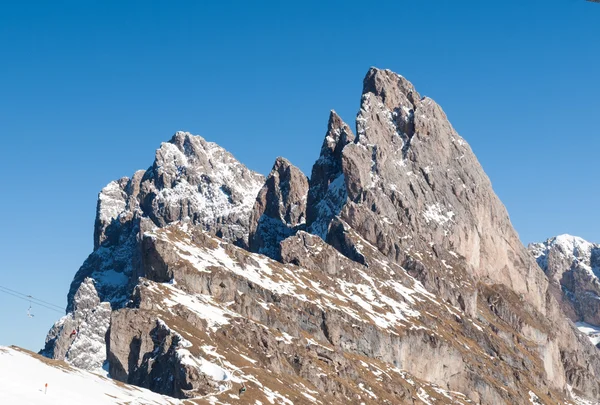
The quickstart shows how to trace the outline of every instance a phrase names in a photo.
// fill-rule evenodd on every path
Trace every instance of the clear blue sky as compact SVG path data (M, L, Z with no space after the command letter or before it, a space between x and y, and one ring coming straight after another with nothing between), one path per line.
M221 144L251 168L266 174L277 156L286 156L307 174L318 154L331 108L352 125L358 108L363 77L370 65L394 70L413 82L421 94L434 98L443 107L456 129L473 147L524 242L538 241L559 233L572 233L600 243L598 160L600 148L600 5L580 0L548 1L479 1L421 0L383 2L369 7L366 2L188 2L116 1L2 2L0 6L0 114L2 195L0 202L1 285L63 305L72 276L91 250L97 192L110 181L151 165L155 149L177 130L189 131ZM15 344L36 350L42 346L45 333L59 314L37 307L35 319L26 318L26 303L0 293L0 344Z

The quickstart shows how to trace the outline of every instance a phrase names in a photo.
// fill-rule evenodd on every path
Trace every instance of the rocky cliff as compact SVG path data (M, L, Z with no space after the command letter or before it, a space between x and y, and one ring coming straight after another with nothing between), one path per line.
M74 278L69 298L69 313L51 329L43 353L53 358L80 359L84 337L94 348L103 347L89 364L90 369L103 362L113 378L198 403L402 403L555 404L597 402L600 397L600 354L563 314L554 286L519 240L506 212L468 144L455 132L441 108L431 98L421 97L411 83L391 71L372 68L366 75L355 132L332 110L319 159L315 163L309 180L287 160L278 158L266 179L250 171L219 146L182 132L159 148L152 168L110 184L100 193L95 231L95 249Z
M264 182L263 176L248 169L223 148L198 136L179 132L157 150L153 165L145 171L139 171L129 178L125 177L108 184L99 194L94 231L94 249L74 277L68 296L67 315L55 324L48 335L42 353L48 357L62 359L77 339L73 340L72 331L76 331L83 325L81 321L70 322L80 316L79 301L100 301L109 306L109 311L101 322L108 324L111 307L116 310L127 304L140 276L145 274L141 260L141 240L145 231L179 221L193 224L236 245L247 246L248 242L250 214L257 194ZM85 338L105 347L104 336L89 336ZM106 358L105 352L94 363L103 362Z
M281 259L280 242L289 236L304 228L306 221L306 203L309 186L307 177L286 159L278 158L263 187L259 192L250 218L250 241L249 245L250 251L261 253L276 259Z

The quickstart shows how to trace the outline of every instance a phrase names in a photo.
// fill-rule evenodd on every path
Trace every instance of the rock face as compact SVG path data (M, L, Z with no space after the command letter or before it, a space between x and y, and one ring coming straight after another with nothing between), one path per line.
M111 306L109 302L100 302L94 283L91 278L86 278L75 294L73 311L62 318L54 325L47 336L45 348L40 353L47 357L65 360L74 366L91 371L101 372L106 360L106 339L111 317Z
M487 278L492 282L505 285L517 293L526 295L537 310L544 310L544 277L535 267L512 227L505 209L493 192L490 182L468 145L453 129L442 110L433 100L420 96L407 80L393 72L371 69L365 78L361 106L357 119L357 139L342 149L342 168L348 200L339 211L339 217L392 260L403 263L415 252L422 254L431 250L431 244L439 251L452 251L465 258L469 276L475 279ZM334 161L330 170L335 171L339 164Z
M141 266L141 238L145 231L177 221L184 221L200 226L205 230L235 244L246 246L248 241L250 212L258 192L264 182L263 176L248 169L221 147L200 137L178 131L169 142L163 143L157 151L153 165L147 171L138 171L130 178L126 177L108 184L99 194L94 232L94 250L83 264L73 279L68 296L67 312L69 317L75 312L76 294L87 278L93 280L99 299L117 309L126 305L139 277L145 274ZM56 325L49 333L44 353L50 357L62 359L67 348L56 350L52 347L55 343L66 344L55 339Z
M62 359L73 346L61 334L77 312L108 302L113 305L106 337L106 356L111 377L168 395L213 403L348 403L569 404L600 400L600 353L564 316L552 283L520 242L504 208L469 146L454 130L435 101L420 96L409 81L390 71L372 68L365 78L355 133L332 111L320 156L313 168L310 181L285 159L278 159L266 180L244 168L221 148L181 132L159 149L154 165L146 171L110 184L100 194L95 233L95 250L74 279L68 315L51 330L44 354ZM94 285L98 299L86 293Z
M587 242L581 238L569 235L559 235L540 243L530 244L529 249L539 265L543 269L549 280L556 299L562 304L564 311L573 322L583 322L598 326L600 325L600 271L600 245Z
M342 149L355 139L351 130L334 111L331 111L328 124L328 129L321 150L320 156L313 166L308 194L307 215L307 224L311 232L325 240L330 221L339 214L347 199L344 174L342 170Z
M302 172L285 159L278 157L263 187L258 194L250 219L250 240L249 245L250 251L264 254L276 260L280 259L280 242L305 226L306 220L306 204L308 189L308 180Z
M246 246L248 241L249 213L258 192L264 182L263 176L248 169L234 158L231 154L214 143L206 141L200 137L179 132L167 143L163 143L157 152L153 167L147 171L142 179L139 198L141 211L158 226L181 220L189 220L194 224L199 224L209 232L233 243Z

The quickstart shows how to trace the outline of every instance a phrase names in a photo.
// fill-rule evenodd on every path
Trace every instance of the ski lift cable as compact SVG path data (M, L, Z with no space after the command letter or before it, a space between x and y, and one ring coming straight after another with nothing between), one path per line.
M18 298L29 303L29 307L27 310L28 313L31 313L32 305L34 305L39 307L43 307L52 311L56 312L60 314L64 314L64 311L61 311L55 308L29 300L28 298L24 298L12 293L8 292L9 291L0 290L0 292L2 292L8 295L12 295L13 297Z
M37 305L56 312L59 313L64 314L64 311L62 311L52 307L44 305L45 304L34 303ZM4 292L4 293L29 302L33 302L26 298L18 296L18 295L2 290L0 290L0 292Z
M50 306L40 303L38 303L27 298L22 297L4 290L0 289L0 292L7 294L19 299L26 301L30 304L28 311L32 310L32 306L43 307L50 310L54 311L58 313L64 314L64 310L60 310Z
M23 297L8 291L6 291L0 288L0 292L1 292L23 300L37 305L56 312L60 313L64 313L64 310L59 310L53 307L45 305L45 304L35 302L26 297Z
M28 302L33 303L39 306L44 307L50 310L54 311L58 313L64 313L64 311L59 310L55 308L31 301L27 298L22 297L4 290L0 289L0 292L4 292L4 293L23 300Z
M0 289L3 289L27 298L30 299L35 302L40 303L54 307L61 310L65 310L63 306L56 305L46 301L39 299L27 294L22 293L0 285Z

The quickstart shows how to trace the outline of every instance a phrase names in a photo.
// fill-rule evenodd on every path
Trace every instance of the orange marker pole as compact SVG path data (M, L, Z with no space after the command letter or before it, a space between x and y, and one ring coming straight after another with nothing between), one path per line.
M46 383L45 386L45 394L47 394L48 383Z

